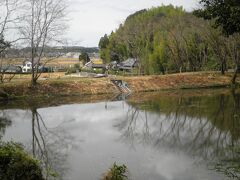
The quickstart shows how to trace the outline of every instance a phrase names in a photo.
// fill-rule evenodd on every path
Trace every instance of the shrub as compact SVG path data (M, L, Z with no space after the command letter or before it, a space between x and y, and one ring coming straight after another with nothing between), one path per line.
M31 157L25 152L24 151L21 145L14 143L10 142L12 143L0 143L0 179L3 180L43 180L42 172L38 161Z
M105 175L104 174L103 180L126 180L128 179L126 173L127 175L127 167L124 165L117 165L115 162L113 165Z

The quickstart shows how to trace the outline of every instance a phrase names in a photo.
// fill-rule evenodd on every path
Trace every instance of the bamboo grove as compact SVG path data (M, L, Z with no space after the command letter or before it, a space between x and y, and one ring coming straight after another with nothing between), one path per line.
M240 36L236 33L230 36L224 36L220 29L212 28L213 22L202 19L195 16L191 12L187 12L181 7L176 7L169 5L139 11L129 16L121 26L114 32L101 38L99 44L101 58L106 62L116 61L120 62L129 57L138 59L140 65L139 69L139 73L148 75L151 74L161 74L183 72L206 71L219 71L223 74L230 69L234 69L239 66Z

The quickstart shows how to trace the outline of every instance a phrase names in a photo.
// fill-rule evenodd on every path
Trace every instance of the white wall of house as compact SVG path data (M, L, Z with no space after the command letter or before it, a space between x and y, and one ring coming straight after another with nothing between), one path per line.
M22 68L22 72L25 73L33 71L32 70L32 63L28 61L26 62L25 62L24 66Z

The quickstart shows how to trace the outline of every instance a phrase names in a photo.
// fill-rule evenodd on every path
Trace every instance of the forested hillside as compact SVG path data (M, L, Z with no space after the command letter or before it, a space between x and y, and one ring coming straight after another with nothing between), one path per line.
M237 34L227 37L222 34L221 30L212 28L212 22L195 17L192 13L186 12L180 7L176 7L169 5L139 11L129 16L124 23L120 25L118 29L114 32L101 38L99 45L101 56L106 62L115 61L122 61L129 57L135 58L139 60L140 64L139 72L146 74L162 74L176 72L178 72L212 70L219 70L223 73L230 68L235 68L234 59L239 52L238 45L240 41L239 35Z

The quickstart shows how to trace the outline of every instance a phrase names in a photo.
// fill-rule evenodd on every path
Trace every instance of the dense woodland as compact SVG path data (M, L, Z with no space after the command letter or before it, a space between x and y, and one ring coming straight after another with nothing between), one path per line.
M139 73L146 74L161 74L177 72L189 72L211 70L221 71L223 74L229 69L234 69L239 66L240 37L238 33L228 36L224 35L220 28L213 28L214 22L211 20L206 20L197 17L191 13L184 11L182 7L175 7L171 5L154 8L141 10L129 16L123 24L121 24L117 30L109 35L106 35L100 39L99 45L101 57L105 62L118 61L122 61L130 57L135 58L140 62Z

